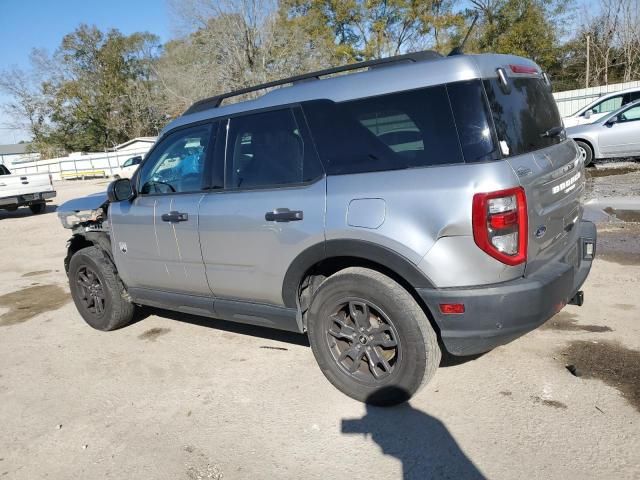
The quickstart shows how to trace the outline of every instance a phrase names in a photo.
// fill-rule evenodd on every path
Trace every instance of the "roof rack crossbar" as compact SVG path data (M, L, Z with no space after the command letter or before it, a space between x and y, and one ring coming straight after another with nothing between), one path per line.
M294 76L261 84L206 98L193 103L182 115L185 115L202 111L212 108L218 108L225 99L256 91L292 83L300 82L306 80L315 79L334 74L367 68L373 68L400 62L417 62L422 60L433 59L442 57L438 52L426 50L418 52L400 55L384 58L359 62Z

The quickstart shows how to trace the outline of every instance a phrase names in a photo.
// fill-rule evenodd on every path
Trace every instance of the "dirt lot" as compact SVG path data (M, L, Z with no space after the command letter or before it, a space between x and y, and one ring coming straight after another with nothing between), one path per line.
M542 328L478 358L445 362L433 381L407 405L391 409L369 408L342 395L325 380L315 363L305 337L167 313L151 316L117 332L101 333L85 325L70 299L62 264L68 232L61 228L52 205L45 214L34 218L28 210L0 214L0 244L2 251L0 284L0 478L233 479L313 478L423 479L430 478L630 479L640 477L640 224L622 220L630 214L617 203L609 215L601 213L606 204L597 204L590 211L601 219L599 257L584 288L586 301L582 308L569 306ZM619 175L598 174L590 180L590 198L609 197L612 189L624 196L640 196L640 171L634 169ZM57 202L106 188L104 181L58 183Z

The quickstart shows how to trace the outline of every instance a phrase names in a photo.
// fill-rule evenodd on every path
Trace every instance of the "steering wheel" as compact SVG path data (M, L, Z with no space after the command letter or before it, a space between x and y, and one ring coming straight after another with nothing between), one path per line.
M150 190L153 185L153 188L157 191L153 193L168 193L166 192L159 192L156 190L158 190L156 186L160 185L168 187L171 193L172 193L176 192L175 188L170 184L166 182L150 180L143 185L142 192L145 193L150 193Z

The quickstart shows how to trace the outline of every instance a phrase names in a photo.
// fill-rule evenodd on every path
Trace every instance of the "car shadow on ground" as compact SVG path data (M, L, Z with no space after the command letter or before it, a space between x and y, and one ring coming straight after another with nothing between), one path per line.
M188 314L180 312L151 307L144 307L139 309L133 323L143 320L149 316L153 315L182 322L233 333L298 345L310 347L306 334L302 334L253 325L245 324ZM442 368L454 367L477 359L484 355L484 353L470 356L455 356L448 353L440 341L440 346L442 354L441 362L439 366Z
M444 346L440 344L442 355L440 366L442 368L453 367L467 363L473 361L481 357L487 353L463 356L456 356L451 354L447 352Z
M38 216L45 215L56 212L58 206L55 204L47 204L45 211L43 213L37 214L32 213L28 207L21 207L16 210L12 211L0 209L0 220L12 218L22 218L34 216Z
M449 479L465 480L470 479L484 479L484 476L462 450L443 423L436 418L412 407L408 401L398 406L389 408L378 407L367 404L366 413L362 418L342 420L341 430L343 434L357 434L369 437L378 444L384 454L397 458L402 464L402 480Z
M310 346L306 335L293 332L289 332L270 328L238 323L206 317L197 316L179 312L149 307L143 307L134 322L142 320L148 316L153 315L195 325L233 333L277 341L297 345Z

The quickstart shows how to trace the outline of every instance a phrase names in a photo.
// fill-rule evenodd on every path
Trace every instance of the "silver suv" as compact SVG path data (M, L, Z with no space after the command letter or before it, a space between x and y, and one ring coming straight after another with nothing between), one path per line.
M130 323L138 306L145 305L307 334L317 362L330 382L350 397L382 406L404 402L432 378L440 362L442 348L454 355L478 354L508 342L539 326L569 303L582 304L582 286L595 254L596 229L583 219L584 168L575 143L566 137L546 76L530 59L501 55L458 55L443 57L431 51L302 75L200 101L166 127L132 179L114 180L107 193L71 201L59 208L62 223L73 230L65 262L73 298L82 317L94 328L110 331ZM221 106L223 99L271 87L270 91L257 99Z

